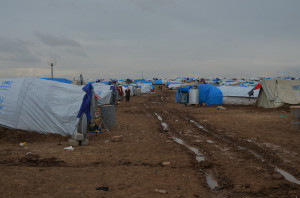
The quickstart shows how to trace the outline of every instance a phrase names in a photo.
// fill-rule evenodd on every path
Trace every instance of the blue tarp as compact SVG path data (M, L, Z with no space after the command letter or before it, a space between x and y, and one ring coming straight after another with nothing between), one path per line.
M139 83L147 83L152 84L152 81L148 81L142 80L144 81L139 81Z
M102 81L101 83L108 85L111 85L111 82L109 81Z
M65 83L70 84L72 84L72 81L64 78L53 78L53 80L54 81ZM40 78L43 79L48 80L52 80L51 78Z
M154 84L163 84L162 80L156 80L155 79Z
M198 84L199 96L199 104L204 103L207 105L222 105L223 96L221 90L217 88L212 85L208 84L203 84L199 85Z
M87 120L91 120L92 118L90 114L90 108L91 98L92 100L93 87L91 83L90 83L86 85L81 89L86 92L86 93L84 97L81 105L80 110L77 116L77 118L80 118L84 112L86 114Z
M190 78L190 79L185 82L188 83L194 80L194 78Z
M143 79L136 79L135 78L134 83L137 83L141 81L146 81Z

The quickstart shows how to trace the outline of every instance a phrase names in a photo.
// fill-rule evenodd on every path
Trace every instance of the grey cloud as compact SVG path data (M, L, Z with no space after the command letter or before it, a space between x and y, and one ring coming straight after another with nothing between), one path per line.
M87 55L85 51L81 49L77 49L76 47L76 49L72 48L73 49L66 49L66 53L67 52L74 55L82 57L87 57Z
M68 38L64 36L59 36L61 37L56 36L48 35L37 32L35 32L35 35L39 38L41 42L52 47L61 46L79 47L81 47L81 45L76 41L72 39Z
M5 38L0 37L0 50L1 54L0 56L3 61L7 61L9 62L14 61L21 62L32 63L40 61L40 59L33 54L29 48L30 46L34 46L33 45L32 43L17 39L13 39Z

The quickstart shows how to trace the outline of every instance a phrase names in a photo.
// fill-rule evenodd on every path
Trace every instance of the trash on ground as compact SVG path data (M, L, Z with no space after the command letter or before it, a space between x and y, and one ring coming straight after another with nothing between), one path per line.
M121 142L123 139L122 135L118 136L113 136L111 139L112 142Z
M97 187L96 190L98 190L109 191L109 187Z
M26 145L28 143L24 142L20 142L19 145L22 147Z
M162 194L167 194L169 192L165 190L154 189L156 190L154 191Z
M226 108L221 106L217 106L216 109L219 110L226 110Z
M63 148L66 150L72 150L73 152L74 148L71 146Z

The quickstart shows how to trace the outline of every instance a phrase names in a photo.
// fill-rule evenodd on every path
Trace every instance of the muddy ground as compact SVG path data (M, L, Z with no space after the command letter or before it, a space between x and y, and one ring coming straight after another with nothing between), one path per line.
M202 106L186 105L175 103L175 92L171 90L160 90L155 93L138 97L132 97L130 102L121 101L116 108L116 124L113 129L96 134L92 132L88 134L90 145L76 147L73 151L63 149L69 146L67 141L68 137L61 137L57 135L44 135L0 128L0 197L104 197L256 197L300 197L300 133L291 129L291 116L288 108L272 109L264 109L251 106L225 106L225 110L218 109L214 106ZM119 142L112 142L111 137L122 135L123 140ZM104 189L98 187L109 187L109 192ZM19 142L27 142L22 147Z

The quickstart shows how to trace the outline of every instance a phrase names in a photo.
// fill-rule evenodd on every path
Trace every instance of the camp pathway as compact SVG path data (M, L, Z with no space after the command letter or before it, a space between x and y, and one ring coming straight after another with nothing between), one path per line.
M89 134L90 145L77 147L72 151L63 149L68 146L64 139L59 146L59 138L47 139L28 140L26 148L12 142L8 143L4 142L0 145L1 157L0 173L2 174L0 192L4 197L155 197L159 196L174 197L216 197L215 193L211 191L202 172L194 168L194 160L190 153L175 142L165 133L161 129L161 125L153 115L148 111L144 102L148 101L148 96L142 97L132 97L129 103L122 101L116 108L116 126L111 130L97 134ZM122 136L122 141L116 142L111 142L112 136ZM108 187L110 191L96 190L100 187Z
M1 135L0 154L0 172L2 176L0 180L0 193L5 197L237 197L300 197L300 192L298 183L300 176L299 148L300 134L290 130L290 112L286 109L266 110L252 106L225 106L225 110L218 110L215 106L201 107L197 105L186 105L175 103L175 91L169 90L159 90L154 93L130 98L130 102L121 101L116 107L116 125L111 129L98 134L88 134L89 146L74 147L73 151L63 149L68 147L67 138L63 138L53 135L44 135L33 133L28 133L0 128ZM287 174L278 170L285 171L296 179L290 181ZM120 137L118 141L111 141L114 136ZM19 142L26 142L26 146L20 146Z

